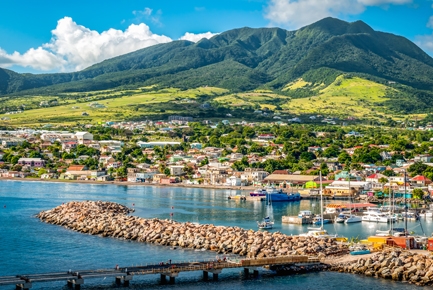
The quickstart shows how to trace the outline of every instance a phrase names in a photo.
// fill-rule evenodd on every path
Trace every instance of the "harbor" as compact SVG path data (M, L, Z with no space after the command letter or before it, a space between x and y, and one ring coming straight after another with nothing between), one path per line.
M0 265L0 276L13 276L25 274L49 273L56 269L66 272L70 269L114 269L116 264L122 266L127 265L158 264L162 261L196 261L215 260L215 255L224 256L211 251L204 251L200 249L165 246L132 240L108 238L72 231L63 227L40 222L34 215L41 211L50 209L68 201L108 200L120 203L134 209L133 215L149 219L174 220L185 223L212 224L216 226L233 227L257 231L257 221L262 219L266 214L266 203L228 200L229 195L241 194L241 191L179 188L74 184L3 181L0 188L4 204L0 211L0 216L4 226L4 233L0 238L2 243L14 244L15 250L13 254L1 248L0 253L9 263ZM251 289L260 289L263 285L279 289L301 285L307 287L313 283L325 283L326 287L337 287L343 282L349 283L360 278L355 276L337 272L316 273L304 276L294 276L289 279L280 276L274 277L274 272L267 269L261 269L258 278L261 286L257 288L257 280L249 278L235 269L227 268L219 276L219 282L214 284L204 281L202 275L195 272L183 272L175 286L180 289L198 289L202 287L213 289L238 287L237 285L247 286ZM275 225L273 229L265 231L271 234L278 232L291 236L299 235L308 232L308 225L281 224L282 216L295 216L302 210L309 210L317 214L319 210L318 202L313 200L302 200L297 202L283 203L272 203ZM389 230L389 224L370 223L344 224L335 223L323 225L329 234L362 239L375 234L376 230ZM100 289L116 289L115 277L111 277L103 278L86 279L82 287L96 287ZM363 277L360 285L376 288L388 285L394 289L411 289L409 285ZM136 275L133 279L135 285L148 289L158 289L154 275ZM65 287L66 280L60 281L33 283L32 289L59 289ZM432 220L422 217L423 230L431 233L433 227ZM408 230L421 234L422 232L418 222L408 221ZM238 258L227 252L227 258L233 260ZM394 224L401 228L404 224L400 221ZM11 289L10 286L4 285L0 289ZM88 256L96 257L89 262ZM30 189L33 197L27 196Z

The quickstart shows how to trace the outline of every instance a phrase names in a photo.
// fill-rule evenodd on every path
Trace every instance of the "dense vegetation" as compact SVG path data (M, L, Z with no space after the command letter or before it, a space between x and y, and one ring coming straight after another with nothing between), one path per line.
M288 83L300 78L315 84L329 85L342 73L365 78L384 84L391 82L403 88L389 97L400 99L399 103L390 100L389 104L397 111L406 112L416 112L421 107L430 106L433 96L427 90L433 89L433 60L413 43L402 37L375 31L361 21L350 23L331 18L327 18L296 31L288 31L278 28L264 28L258 29L244 28L227 31L211 38L194 43L187 41L178 41L153 46L125 55L104 61L79 72L58 74L18 74L8 70L0 69L0 94L32 94L47 95L69 92L101 90L118 87L127 88L157 84L161 87L175 87L183 89L201 86L215 86L228 89L234 92L248 91L259 88L265 88L280 92ZM317 93L314 86L301 89L281 92L292 97L309 97Z

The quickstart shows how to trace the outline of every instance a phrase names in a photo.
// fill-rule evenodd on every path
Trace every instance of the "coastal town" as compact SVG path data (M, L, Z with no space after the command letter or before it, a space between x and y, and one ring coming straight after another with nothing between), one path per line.
M14 129L0 131L0 178L20 178L48 180L132 183L157 185L210 186L223 188L278 187L288 191L296 189L305 195L315 195L319 186L319 171L323 176L323 195L333 197L380 197L391 190L401 195L405 192L409 198L428 199L433 192L433 133L428 125L419 129L371 128L365 127L353 128L329 124L325 126L310 126L301 124L228 122L213 123L209 121L195 122L180 116L175 116L166 121L120 122L108 122L94 126L86 125L69 128Z

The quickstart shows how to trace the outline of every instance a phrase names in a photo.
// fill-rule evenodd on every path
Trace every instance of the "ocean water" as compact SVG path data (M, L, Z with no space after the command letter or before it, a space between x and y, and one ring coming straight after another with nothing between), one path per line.
M156 263L170 259L174 261L194 261L215 258L215 253L181 249L172 250L168 247L82 234L61 227L40 222L35 216L39 212L73 200L103 200L116 202L132 207L137 210L132 214L146 218L174 219L182 222L186 221L228 226L237 226L247 229L257 229L256 221L268 214L274 215L276 231L294 235L307 231L307 226L281 225L281 215L295 215L301 210L309 210L318 211L318 201L304 201L292 203L273 203L271 208L263 202L256 202L229 200L227 196L241 193L239 191L139 186L98 185L17 181L0 181L0 276L88 269L113 268L117 263L120 267ZM297 289L395 289L415 289L413 285L347 274L326 272L287 276L278 276L271 271L261 270L258 278L245 277L241 269L225 270L219 276L219 281L203 281L201 272L180 273L174 285L161 285L157 275L139 277L135 276L131 284L130 289L201 289L205 287L209 289L286 289L291 286ZM378 229L386 230L389 225L372 223L349 224L324 225L329 232L344 236L364 238L373 233ZM82 289L112 289L117 288L112 277L101 279L86 279ZM409 221L409 229L421 234L421 228L430 235L433 228L432 220L423 220L422 224ZM68 289L63 281L52 283L34 283L32 289ZM15 288L11 286L0 286L1 290Z

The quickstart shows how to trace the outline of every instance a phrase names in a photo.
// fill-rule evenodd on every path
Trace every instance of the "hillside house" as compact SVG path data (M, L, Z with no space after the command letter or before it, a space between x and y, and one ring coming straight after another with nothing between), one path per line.
M44 167L45 165L45 160L44 160L40 158L20 158L17 163L23 166L36 167Z

